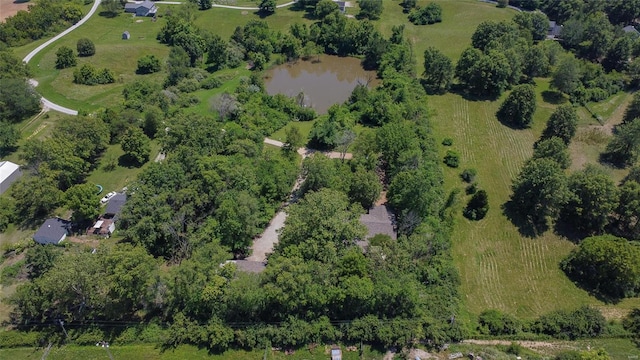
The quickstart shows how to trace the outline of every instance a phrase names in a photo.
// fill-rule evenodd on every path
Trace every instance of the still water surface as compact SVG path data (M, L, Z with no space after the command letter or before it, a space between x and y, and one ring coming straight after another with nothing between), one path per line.
M274 67L267 72L265 83L267 91L271 95L280 93L293 97L303 92L305 96L305 102L308 106L312 106L318 113L324 114L331 105L345 102L358 84L367 84L371 87L378 85L375 71L366 71L362 68L360 60L355 58L320 55L319 58L315 57L309 61L300 60L294 63L287 63Z

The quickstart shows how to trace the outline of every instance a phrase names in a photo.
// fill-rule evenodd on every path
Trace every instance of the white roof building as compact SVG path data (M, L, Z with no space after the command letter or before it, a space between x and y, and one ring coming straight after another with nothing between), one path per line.
M4 193L10 186L14 182L22 175L20 169L19 165L13 163L8 161L0 161L0 194Z

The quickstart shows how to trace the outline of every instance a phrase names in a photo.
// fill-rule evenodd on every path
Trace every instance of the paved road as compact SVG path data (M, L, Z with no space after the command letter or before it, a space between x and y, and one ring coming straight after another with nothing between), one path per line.
M260 8L258 7L250 7L234 6L226 5L212 4L212 7L224 8L242 10L260 10ZM281 8L289 6L294 4L298 1L296 0L295 1L291 1L287 3L275 6L277 7L275 8Z
M23 62L27 63L37 54L45 48L69 33L77 28L86 22L95 12L100 4L101 0L94 0L94 4L88 13L80 20L78 22L62 32L51 39L42 44L32 51L23 58ZM61 106L50 101L43 97L42 96L41 100L43 107L61 112L66 114L73 115L77 115L78 111ZM37 85L37 81L33 80L30 80L31 83Z

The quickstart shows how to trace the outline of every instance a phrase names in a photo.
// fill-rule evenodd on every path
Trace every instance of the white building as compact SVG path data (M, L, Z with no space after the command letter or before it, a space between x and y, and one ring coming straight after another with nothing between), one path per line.
M19 165L13 163L8 161L0 161L0 194L4 193L10 186L14 182L22 175L20 169Z

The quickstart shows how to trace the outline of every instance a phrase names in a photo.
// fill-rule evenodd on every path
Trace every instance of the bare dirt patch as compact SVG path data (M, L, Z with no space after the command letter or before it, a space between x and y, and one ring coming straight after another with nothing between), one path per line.
M26 11L31 2L19 2L12 0L0 0L0 22L4 22L5 19L16 14L19 10L24 10Z

